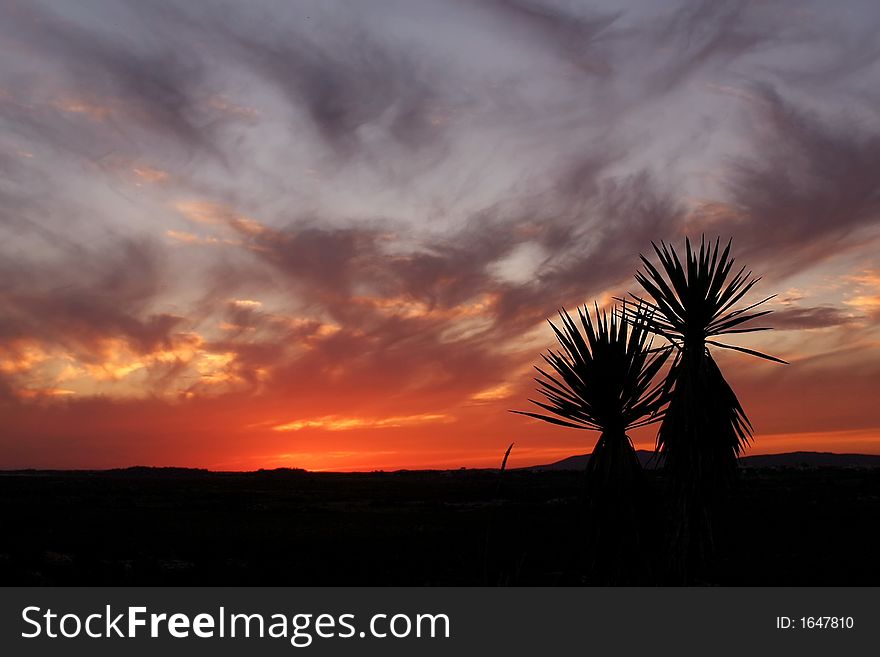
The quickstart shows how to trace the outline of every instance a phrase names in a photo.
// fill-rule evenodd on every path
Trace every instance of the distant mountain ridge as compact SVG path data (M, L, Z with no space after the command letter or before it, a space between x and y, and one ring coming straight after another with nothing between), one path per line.
M788 453L745 456L739 459L740 466L747 468L775 467L779 468L818 467L857 467L861 468L880 467L880 455L844 453L797 451ZM586 454L568 457L550 464L527 467L521 470L546 471L581 470L586 468L591 455ZM655 469L662 466L662 458L647 450L637 450L636 454L643 468L648 469Z
M228 477L255 476L269 478L298 477L314 474L337 475L342 474L363 475L367 472L335 473L331 472L315 473L299 468L260 469L255 471L214 471L202 468L137 466L100 470L44 470L36 469L0 470L0 476L93 476L126 478L153 477L168 479L182 477ZM854 468L880 468L880 455L848 453L797 451L784 453L746 456L739 459L740 466L746 468L806 468L829 467ZM586 468L591 454L571 456L553 463L514 468L510 470L539 472L550 471L581 471ZM636 450L637 457L642 467L649 470L659 469L664 461L651 450ZM373 472L385 474L429 472L456 473L465 470L480 470L486 468L461 468L445 470L432 469L428 470L406 469Z

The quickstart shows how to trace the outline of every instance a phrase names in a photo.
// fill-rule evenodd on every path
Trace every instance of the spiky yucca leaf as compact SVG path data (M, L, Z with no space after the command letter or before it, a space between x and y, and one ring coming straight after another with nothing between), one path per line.
M594 320L585 307L577 309L580 327L567 311L560 311L560 326L550 322L561 348L541 356L555 374L536 367L541 376L535 379L546 401L529 400L551 414L516 411L513 412L568 427L618 433L659 421L661 408L665 402L663 384L653 382L669 355L669 350L652 350L651 338L642 321L630 323L624 320L626 305L620 311L602 312L596 307Z
M749 312L776 296L772 295L746 307L734 310L734 306L761 280L743 267L731 276L735 260L730 255L731 241L721 250L719 238L712 246L702 237L699 252L692 248L690 240L686 238L686 264L682 264L675 249L664 242L652 245L660 262L659 269L644 256L639 256L646 271L636 272L636 279L650 296L650 300L633 294L640 305L628 309L628 318L645 324L649 330L666 338L677 347L701 346L707 343L715 346L742 351L768 360L784 363L781 359L756 351L708 340L716 336L769 330L769 327L743 327L742 325L773 312L769 310Z
M553 372L536 366L540 376L534 379L545 401L529 400L545 412L512 411L517 413L566 427L595 430L601 432L588 463L589 489L594 502L603 499L623 499L631 495L641 468L627 431L660 421L669 393L663 382L654 381L672 351L668 348L654 349L651 336L642 320L631 322L626 321L628 303L621 306L601 313L596 305L593 317L585 307L577 309L577 321L565 311L559 311L560 325L549 322L561 347L541 356ZM633 316L646 317L651 313L644 311Z
M676 356L667 379L667 387L671 390L684 385L683 377L693 374L691 364L701 365L706 369L698 374L700 382L692 388L695 405L701 408L718 408L705 428L719 435L715 442L730 450L735 458L752 437L752 427L736 396L721 374L706 345L730 349L780 363L785 361L755 350L719 342L710 338L727 334L767 331L768 327L742 326L773 311L750 312L775 296L770 296L740 309L733 308L761 279L742 267L733 276L734 258L730 257L731 241L721 250L719 238L711 245L701 238L699 251L693 248L687 238L684 265L673 247L663 242L653 246L660 263L659 268L641 255L645 270L637 273L636 278L651 299L633 295L640 304L627 310L628 319L643 325L650 331L667 339L676 349ZM661 427L658 437L658 449L665 451L669 440L674 440L667 427Z

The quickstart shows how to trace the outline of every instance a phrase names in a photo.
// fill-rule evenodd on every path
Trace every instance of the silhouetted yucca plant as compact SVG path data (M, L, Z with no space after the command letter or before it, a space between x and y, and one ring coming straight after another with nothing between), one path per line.
M723 376L712 356L708 346L734 350L776 362L785 362L767 354L718 341L719 336L765 330L767 327L744 327L747 323L772 311L751 312L772 296L742 308L734 308L759 280L743 267L733 273L734 259L730 256L731 242L722 250L719 239L712 245L701 239L699 252L686 240L684 263L672 247L664 243L652 245L659 260L658 267L641 255L644 268L635 277L651 299L634 295L639 304L627 311L627 318L669 341L676 353L665 381L669 404L658 432L657 447L672 486L672 499L675 506L671 548L678 576L688 577L688 566L698 567L711 549L713 517L735 476L739 452L751 439L752 427L734 392Z
M535 380L544 400L529 400L546 413L519 411L514 412L566 427L599 431L600 435L587 466L587 488L593 526L592 545L594 568L602 569L604 580L620 582L620 556L637 547L623 542L638 539L636 499L642 475L637 456L627 431L659 421L666 400L664 384L653 381L669 356L670 350L652 350L651 336L640 319L628 323L625 319L627 304L623 308L601 313L596 306L594 319L585 307L577 312L578 323L565 311L560 312L560 326L550 323L561 347L542 356L553 372L537 367L540 374ZM637 318L650 316L647 312L632 313Z

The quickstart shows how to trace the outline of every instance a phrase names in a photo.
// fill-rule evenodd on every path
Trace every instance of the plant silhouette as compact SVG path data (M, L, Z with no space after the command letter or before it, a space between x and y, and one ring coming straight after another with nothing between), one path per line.
M566 311L560 311L560 326L549 321L561 348L541 355L554 373L535 367L541 376L534 378L545 401L529 400L547 413L512 411L517 413L567 427L599 431L600 435L587 466L587 491L590 521L588 577L607 583L624 583L628 576L635 577L633 557L641 557L638 516L640 490L643 485L641 467L627 431L660 420L666 399L666 385L653 381L671 353L668 349L652 350L652 338L642 318L651 315L646 311L632 311L633 322L626 322L627 306L625 302L622 307L602 312L596 306L594 319L585 307L577 311L580 327Z
M753 311L773 296L738 309L734 307L760 281L743 267L731 276L735 260L730 255L731 241L722 250L718 239L713 245L702 238L698 252L686 239L684 264L673 247L664 243L652 245L659 260L659 268L641 255L644 270L635 275L650 299L633 294L639 304L627 310L627 319L666 339L676 354L668 371L664 389L669 402L657 435L657 450L663 458L665 471L671 487L672 521L669 539L670 576L677 581L694 579L713 548L713 521L736 475L738 455L752 437L752 427L736 395L722 374L711 354L709 346L734 350L779 363L786 362L755 350L719 342L717 336L768 330L764 327L745 327L747 323L772 311Z

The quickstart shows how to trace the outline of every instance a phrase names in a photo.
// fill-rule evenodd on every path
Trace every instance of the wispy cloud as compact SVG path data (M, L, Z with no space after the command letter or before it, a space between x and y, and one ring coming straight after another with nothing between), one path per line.
M431 423L455 421L450 415L426 413L425 414L376 418L329 416L294 421L273 426L273 430L282 432L295 431L306 429L321 429L329 431L344 431L358 429L372 429L395 428L415 426Z

